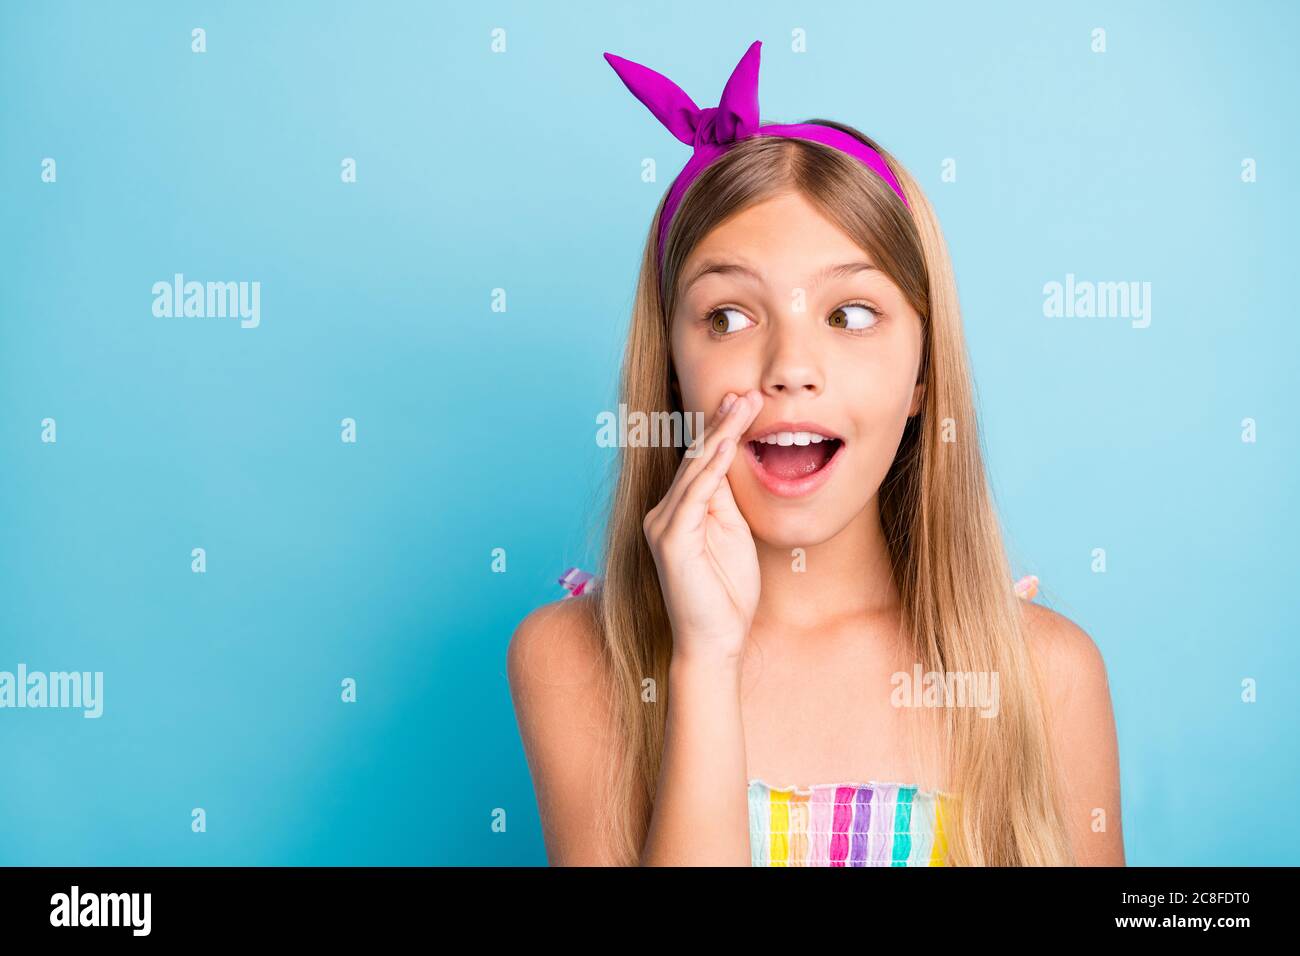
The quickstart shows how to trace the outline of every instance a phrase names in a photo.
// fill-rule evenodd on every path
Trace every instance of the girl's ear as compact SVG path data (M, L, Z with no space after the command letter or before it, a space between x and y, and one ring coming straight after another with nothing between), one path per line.
M912 404L907 417L912 417L918 414L922 408L922 400L924 395L925 385L923 382L917 382L914 389Z

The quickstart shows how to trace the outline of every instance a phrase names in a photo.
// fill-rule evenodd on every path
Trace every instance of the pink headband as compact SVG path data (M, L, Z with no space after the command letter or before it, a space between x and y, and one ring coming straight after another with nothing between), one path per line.
M693 147L694 154L671 185L662 214L657 246L658 260L661 265L667 231L680 200L696 177L734 143L752 136L782 136L822 143L858 159L884 179L907 207L907 201L895 176L877 152L853 136L833 128L816 124L760 125L757 90L761 41L755 41L741 58L726 84L718 106L701 110L674 82L649 68L607 52L603 55L628 88L677 139Z

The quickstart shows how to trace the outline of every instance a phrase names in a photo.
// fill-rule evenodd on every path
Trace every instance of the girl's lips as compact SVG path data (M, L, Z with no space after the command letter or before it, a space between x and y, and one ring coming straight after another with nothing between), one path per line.
M843 453L844 444L843 440L836 440L833 452L821 467L807 475L796 478L786 478L778 476L765 468L760 460L753 441L744 442L745 455L754 473L763 487L773 494L781 497L794 498L805 496L810 494L825 484Z

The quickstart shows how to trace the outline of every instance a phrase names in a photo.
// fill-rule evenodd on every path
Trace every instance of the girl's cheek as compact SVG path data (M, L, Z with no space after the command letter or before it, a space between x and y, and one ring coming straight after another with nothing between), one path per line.
M684 355L676 363L677 373L686 407L703 411L707 416L712 415L728 389L748 387L755 381L755 374L744 360L735 355L726 356L716 353L712 355L694 356Z
M844 377L854 383L846 404L851 408L858 427L864 434L888 434L895 430L906 418L911 410L914 382L894 369L878 369L869 373L859 368L854 375Z

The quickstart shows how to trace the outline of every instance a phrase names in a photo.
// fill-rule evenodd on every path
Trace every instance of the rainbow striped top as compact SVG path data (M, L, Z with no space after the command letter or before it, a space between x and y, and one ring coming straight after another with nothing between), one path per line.
M748 785L751 865L768 867L797 866L857 867L876 866L947 866L948 846L944 831L944 819L952 819L952 794L941 790L925 790L911 785L878 781L816 784L807 788L775 787L755 778ZM571 566L558 581L575 597L600 584L592 574ZM1038 591L1039 578L1026 574L1012 585L1019 598L1032 602Z
M943 826L944 817L951 818L951 796L945 791L928 791L907 784L881 782L817 784L807 788L777 788L755 778L748 787L751 857L752 866L819 866L842 867L890 866L947 866L947 846Z

